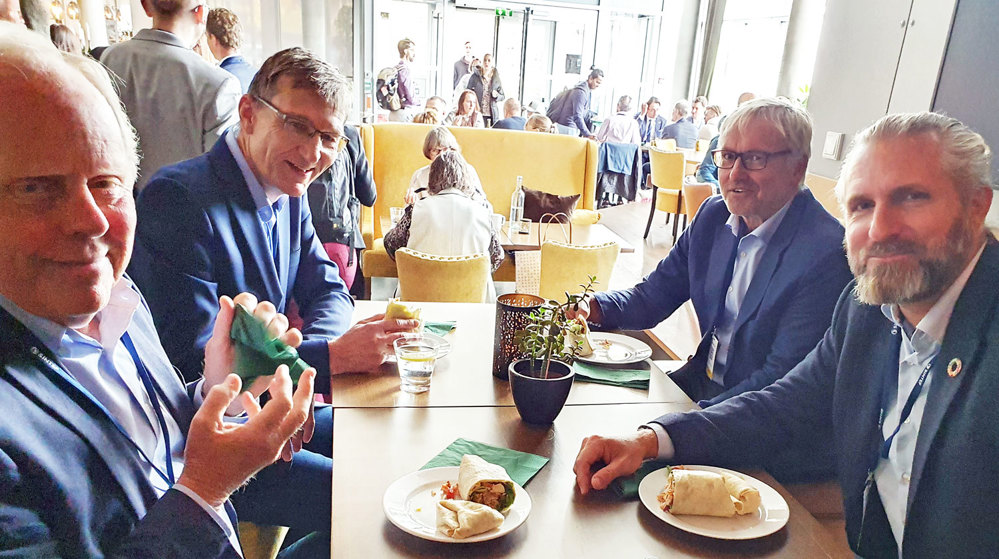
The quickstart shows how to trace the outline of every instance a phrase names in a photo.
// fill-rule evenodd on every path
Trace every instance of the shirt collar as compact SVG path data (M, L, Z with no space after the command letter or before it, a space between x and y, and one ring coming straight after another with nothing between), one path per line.
M934 342L938 344L942 343L954 307L970 276L978 262L985 247L984 243L962 272L934 304L916 327L916 331L913 336L914 343L920 332L926 335ZM898 305L883 304L881 308L883 314L895 324L901 328L903 319Z
M269 213L273 204L280 201L277 207L280 208L287 196L275 187L270 185L263 186L251 169L237 141L240 130L238 125L231 128L225 135L225 141L241 172L258 212L264 210Z
M106 348L113 347L125 332L140 301L138 293L133 289L131 281L122 276L112 287L108 304L96 314L95 319L99 320L99 340L93 340ZM73 340L91 340L91 338L67 327L27 312L0 294L0 306L18 320L48 348L54 353L59 354L62 347Z
M787 213L794 198L792 198L773 215L756 228L744 236L749 236L756 237L764 243L768 243L776 232L780 224ZM731 213L726 223L734 236L739 237L743 224L742 218Z

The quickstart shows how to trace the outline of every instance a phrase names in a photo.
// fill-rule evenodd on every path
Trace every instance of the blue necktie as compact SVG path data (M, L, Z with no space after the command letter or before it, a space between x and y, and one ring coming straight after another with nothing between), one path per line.
M279 233L278 228L280 211L282 211L284 199L280 198L271 205L273 218L270 227L270 245L272 257L275 263L278 263L279 249Z

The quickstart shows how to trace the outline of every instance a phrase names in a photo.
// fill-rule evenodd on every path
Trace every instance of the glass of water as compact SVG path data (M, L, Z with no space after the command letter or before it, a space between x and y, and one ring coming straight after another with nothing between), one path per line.
M405 208L399 207L390 207L390 218L392 226L395 227L401 219L404 213Z
M398 339L394 343L394 350L396 355L402 390L411 393L420 393L428 390L435 365L439 346L438 342L421 334L411 334Z

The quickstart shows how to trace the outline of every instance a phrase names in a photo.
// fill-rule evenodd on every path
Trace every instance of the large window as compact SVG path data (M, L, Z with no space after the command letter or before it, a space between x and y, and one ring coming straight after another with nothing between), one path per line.
M742 92L751 91L761 95L774 95L776 91L791 8L792 0L755 0L751 1L729 1L726 5L709 98L729 109L734 108L735 101Z

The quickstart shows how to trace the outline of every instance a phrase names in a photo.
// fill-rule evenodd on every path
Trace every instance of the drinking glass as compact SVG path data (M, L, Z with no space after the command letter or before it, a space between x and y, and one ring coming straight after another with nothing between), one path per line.
M398 339L393 343L401 382L401 390L411 393L421 393L429 389L432 374L435 366L439 345L435 340L426 337L421 334L411 334Z
M505 220L505 215L493 213L491 217L491 223L493 230L494 234L498 235L501 231Z
M392 226L395 227L398 223L402 217L404 213L404 208L400 207L390 207L390 217Z

